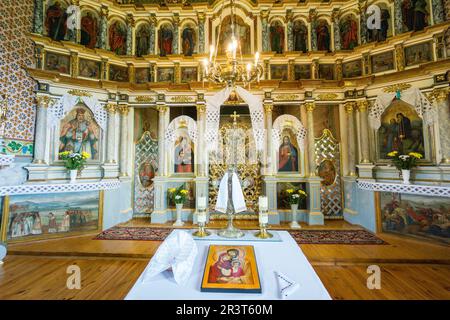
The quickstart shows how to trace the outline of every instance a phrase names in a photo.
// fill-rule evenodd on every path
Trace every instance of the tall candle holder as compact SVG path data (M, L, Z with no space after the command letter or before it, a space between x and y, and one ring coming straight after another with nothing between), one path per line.
M197 215L198 229L197 231L193 233L193 236L200 237L206 237L210 235L211 233L205 230L206 222L206 209L199 209L199 211Z
M257 232L253 235L256 237L261 239L265 239L272 238L273 236L273 234L272 234L267 231L268 223L268 211L266 210L261 210L259 214L260 231Z

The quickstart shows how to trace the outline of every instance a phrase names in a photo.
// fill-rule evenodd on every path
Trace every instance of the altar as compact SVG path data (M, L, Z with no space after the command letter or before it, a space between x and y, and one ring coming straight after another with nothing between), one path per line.
M156 276L150 281L143 283L143 272L125 298L127 300L163 300L167 299L176 300L274 300L281 299L275 272L280 272L299 284L299 288L286 298L292 300L331 300L330 296L320 279L294 239L285 231L272 231L280 236L281 242L260 240L256 241L232 240L223 241L201 240L195 241L198 248L198 253L194 263L192 273L186 285L180 287L175 281L171 271L166 271ZM201 292L200 288L209 246L215 244L223 244L224 242L228 245L250 245L254 247L262 291L261 293L223 293ZM180 232L179 229L172 232ZM283 250L278 249L282 246Z

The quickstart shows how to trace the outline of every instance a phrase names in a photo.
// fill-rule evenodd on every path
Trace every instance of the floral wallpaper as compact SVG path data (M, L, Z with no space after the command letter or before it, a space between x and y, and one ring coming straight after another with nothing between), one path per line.
M12 154L32 156L32 144L34 137L35 107L34 91L35 81L27 75L25 68L34 65L33 59L34 49L32 41L27 37L27 33L31 32L32 26L34 1L24 0L0 0L0 26L0 94L6 94L8 101L8 106L7 119L0 129L0 152L4 152Z

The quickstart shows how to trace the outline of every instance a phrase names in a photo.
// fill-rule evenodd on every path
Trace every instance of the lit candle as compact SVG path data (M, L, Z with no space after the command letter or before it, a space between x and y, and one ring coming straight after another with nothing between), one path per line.
M268 209L268 198L264 196L260 196L259 199L259 210L262 211L267 211Z
M267 224L268 222L268 214L265 210L264 212L260 212L259 217L259 222L262 224Z
M208 73L208 60L206 58L203 60L203 64L205 73L206 76Z
M251 71L251 67L252 67L250 63L248 63L246 68L247 68L248 79L249 78L250 78Z
M235 59L236 57L237 45L238 47L237 42L237 41L234 37L232 42L233 44L233 58Z
M257 66L259 58L259 52L256 52L255 55L255 66Z
M203 196L199 196L201 197L198 197L198 209L201 210L205 210L207 207L207 198Z

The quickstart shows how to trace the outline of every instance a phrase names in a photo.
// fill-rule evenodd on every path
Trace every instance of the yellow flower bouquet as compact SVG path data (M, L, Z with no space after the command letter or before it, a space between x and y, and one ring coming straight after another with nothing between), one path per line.
M171 198L175 204L183 204L186 200L189 193L189 191L183 187L185 186L183 185L179 186L181 187L175 188L169 188L168 191Z
M301 189L296 190L292 188L288 189L286 189L285 192L287 195L287 200L289 204L298 204L300 199L301 198L305 198L307 197L307 193L303 190Z
M392 160L394 164L398 170L411 170L415 165L416 167L416 161L419 159L423 158L423 155L419 153L413 152L411 152L407 154L401 154L400 155L398 151L392 151L387 154L388 157L392 158Z
M85 167L86 161L90 158L90 154L86 152L76 153L68 151L63 151L65 152L60 152L59 155L60 159L64 161L65 163L65 167L69 170L81 170Z

